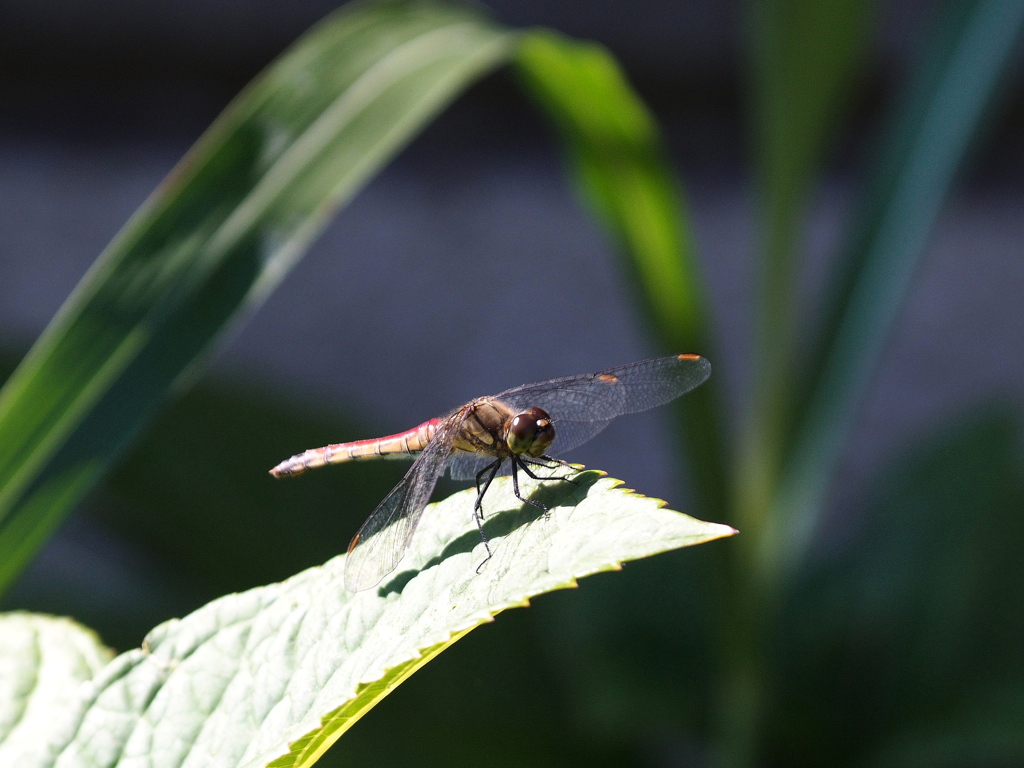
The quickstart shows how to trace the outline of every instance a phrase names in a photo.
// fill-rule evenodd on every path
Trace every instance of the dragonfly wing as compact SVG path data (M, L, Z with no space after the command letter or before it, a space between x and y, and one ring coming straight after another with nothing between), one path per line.
M602 379L600 373L595 373L550 380L522 386L499 394L494 397L510 407L514 413L535 406L545 409L554 421L570 420L577 421L608 420L625 412L626 391L620 379L612 378Z
M694 355L680 355L652 359L594 373L564 377L513 388L494 396L516 410L537 406L543 408L555 419L582 421L608 421L624 414L644 411L669 402L702 383L710 376L711 367L707 359Z
M357 532L350 545L345 567L345 586L353 592L372 588L397 567L409 545L422 514L439 479L444 472L447 460L451 453L455 427L449 422L437 432L399 483L378 506Z
M454 480L475 480L477 475L480 471L494 463L497 457L484 453L473 453L461 451L456 451L451 457L447 465L449 475ZM498 476L510 473L510 467L503 467L504 471L499 470Z
M551 448L548 452L551 455L559 455L587 442L610 424L612 420L588 421L557 419L553 418L556 432L556 436Z
M652 359L594 373L560 378L514 388L494 396L517 412L533 406L543 408L551 417L556 429L556 438L552 449L561 452L580 445L593 437L618 416L644 411L669 402L704 382L710 376L710 363L704 358L694 355L679 355Z

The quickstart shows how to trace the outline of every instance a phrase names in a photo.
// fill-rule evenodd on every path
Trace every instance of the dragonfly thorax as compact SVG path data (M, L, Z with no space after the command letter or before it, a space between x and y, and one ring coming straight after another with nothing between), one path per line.
M555 430L548 414L542 409L538 407L532 407L511 417L505 425L505 442L512 453L536 458L544 454L554 440Z

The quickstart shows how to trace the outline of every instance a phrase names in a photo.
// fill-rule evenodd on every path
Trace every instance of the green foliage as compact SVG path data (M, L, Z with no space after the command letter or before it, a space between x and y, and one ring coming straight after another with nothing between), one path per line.
M691 605L682 624L717 631L717 645L704 654L718 656L720 679L711 682L688 666L670 696L656 699L662 710L689 700L679 711L690 733L713 738L721 765L752 765L768 744L779 765L800 761L798 732L813 733L809 723L784 731L773 716L777 693L803 673L798 667L783 667L771 638L788 630L787 604L807 608L806 563L810 544L819 527L836 462L928 235L988 111L1024 21L1024 6L1007 2L949 2L938 17L921 62L893 108L889 127L881 138L848 241L844 243L824 309L825 321L806 351L798 348L796 287L807 207L841 118L850 101L875 14L871 3L846 0L813 3L778 0L750 5L752 115L764 230L754 364L757 371L733 466L716 464L727 454L708 450L709 441L690 420L683 425L690 462L706 498L725 504L727 519L745 533L730 547L695 558L705 579L723 574L717 607ZM644 125L604 89L592 87L557 110L548 103L557 90L535 77L545 105L559 126L585 195L635 264L656 336L665 341L707 326L700 301L691 306L697 316L681 324L657 308L658 298L668 287L697 281L687 238L675 239L678 278L663 269L658 287L646 288L652 256L631 233L634 225L610 192L626 151L610 152L605 169L587 155L615 134L572 126L577 102L603 97L610 113L628 114L631 119L595 118L599 125ZM590 692L593 718L613 710L609 730L618 725L642 732L627 685ZM616 641L611 626L602 638L588 641L616 648L605 668L606 680L635 680L645 672L644 654ZM1004 728L989 743L981 732L966 741L981 753L1020 754ZM589 600L616 616L628 615L628 601L609 590L582 595L577 608ZM593 49L563 42L564 58L592 71L608 68ZM703 407L702 425L722 425L711 389L682 405L690 412ZM830 741L810 762L837 763L858 752L850 742ZM860 744L861 753L890 754L880 733L877 741ZM554 618L559 631L572 634L592 624ZM664 650L698 648L701 644L682 638L664 643ZM807 711L821 722L832 702L819 700ZM657 156L657 135L645 127L630 134L653 136L645 157ZM565 93L582 91L586 79L563 77ZM688 231L686 224L660 223L660 232ZM642 687L648 703L660 686L651 679ZM892 743L911 737L890 723ZM921 618L924 626L954 619L936 615ZM732 480L716 493L716 477ZM942 721L956 733L969 726ZM900 546L912 550L915 541L906 538ZM546 51L554 48L558 40L545 40ZM673 623L662 618L662 635ZM957 509L951 496L942 507ZM860 579L877 575L868 568Z
M777 640L783 683L774 693L772 751L780 757L798 751L808 762L916 766L1002 765L1015 763L1024 749L1024 664L1018 643L1024 626L1024 572L1018 552L1024 537L1024 479L1020 470L1017 415L997 409L973 414L944 429L926 449L903 455L887 469L868 501L866 520L840 556L804 565L800 590L790 594Z
M126 652L100 670L95 662L77 679L62 683L75 689L83 677L94 682L85 697L58 691L44 721L32 723L35 740L14 740L21 766L118 766L128 755L145 754L148 766L172 766L201 758L205 766L309 766L372 706L417 669L476 626L538 594L575 585L577 577L620 567L621 562L733 534L732 529L662 509L662 503L615 487L618 483L587 471L575 483L531 481L520 486L551 509L545 517L515 498L510 478L501 478L487 495L490 511L485 526L493 556L488 559L473 518L476 489L468 489L430 507L400 568L376 588L355 594L344 589L344 555L297 574L286 581L218 599L183 619L169 621L150 632L142 648ZM34 669L70 663L38 652L38 644L15 634L5 658L28 681L15 681L16 703L27 698ZM34 621L14 613L2 620L14 624ZM0 750L6 746L5 737L21 735L15 729L0 733ZM81 640L67 637L60 636L61 647Z
M421 126L471 81L507 56L513 37L472 13L432 3L358 4L316 28L256 80L229 107L113 241L0 393L0 587L8 586L67 513L95 483L172 392L192 378L214 344L242 312L257 306L330 218Z
M833 468L850 429L873 366L889 336L918 261L957 174L992 105L992 99L1024 24L1024 6L1015 2L949 2L940 16L928 51L892 114L868 177L847 242L843 244L823 322L810 350L807 376L796 383L806 407L793 421L791 458L779 485L775 513L788 529L803 534L790 539L798 549L805 546L819 514ZM800 551L787 557L799 561Z
M624 254L633 275L638 299L644 304L650 327L665 350L699 349L713 356L701 278L679 187L669 165L655 121L630 86L611 55L601 46L573 41L549 32L534 32L523 39L516 62L524 84L559 129L580 192L593 207ZM707 509L721 508L725 498L723 427L715 387L703 387L678 403L683 412L697 481Z
M798 322L797 279L801 264L803 224L824 156L834 140L836 128L865 50L874 3L863 0L777 0L749 3L751 51L752 129L763 225L763 257L758 271L760 316L756 329L756 375L750 395L751 403L741 442L736 475L737 512L746 528L765 525L765 501L780 469L788 422L791 418Z
M80 707L83 684L91 680L107 666L113 654L99 642L94 633L69 620L41 615L16 612L0 615L0 764L11 766L32 765L40 752L47 734L66 738L74 726L74 719L66 716Z
M972 419L888 469L850 540L811 557L835 465L931 228L989 111L1024 21L1024 5L1014 0L951 0L945 4L877 143L850 232L841 246L819 325L801 347L796 289L808 205L854 94L876 10L870 2L773 0L749 4L750 116L763 228L753 363L759 372L733 451L728 451L719 377L680 402L680 433L705 516L727 520L745 533L725 545L672 554L633 566L630 579L600 578L577 594L553 594L506 623L510 635L478 633L436 661L346 739L350 762L393 764L396 752L421 765L435 748L446 764L624 764L653 743L694 743L719 765L996 765L1024 760L1024 668L1019 651L1023 489L1015 430L1004 413ZM682 195L653 118L607 50L541 30L513 34L467 8L429 2L366 2L329 17L248 87L111 245L0 395L0 587L6 586L169 397L188 383L226 327L269 292L328 218L450 99L493 66L508 62L557 130L579 192L620 247L653 336L668 350L713 354L707 304ZM337 583L338 560L299 572L324 560L394 480L387 467L359 467L367 485L339 504L329 472L296 486L251 476L300 446L365 435L359 429L231 386L187 396L163 415L106 486L106 522L137 532L217 592L247 589L155 630L145 649L126 652L101 670L106 652L68 623L15 614L0 617L0 755L76 761L89 755L148 756L150 735L161 734L160 760L186 748L238 758L213 765L306 765L411 672L494 613L618 562L729 533L597 481L536 489L559 506L549 520L527 520L502 483L503 512L487 520L496 555L483 569L465 493L434 507L404 568L381 590L350 596ZM31 676L45 681L82 726L66 733L24 707ZM280 510L314 510L341 507L331 521L300 511L281 529ZM99 673L92 699L82 702L67 692ZM227 713L231 701L256 713L249 721ZM480 738L485 708L499 724Z

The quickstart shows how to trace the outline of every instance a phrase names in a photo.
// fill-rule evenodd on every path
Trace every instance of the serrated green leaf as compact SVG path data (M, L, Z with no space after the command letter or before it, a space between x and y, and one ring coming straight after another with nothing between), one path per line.
M470 82L510 55L515 37L494 26L472 9L422 1L355 3L324 21L260 75L225 111L101 256L0 394L0 582L0 590L6 587L74 504L80 500L158 407L198 369L215 343L243 311L253 308L273 288L339 205L345 202L430 118Z
M429 508L403 563L378 588L352 594L343 587L344 555L280 583L221 598L184 619L163 624L150 634L143 648L120 655L99 675L73 737L46 743L24 768L107 768L131 766L308 766L377 701L433 656L504 609L525 605L535 594L575 585L577 577L618 568L620 562L732 535L732 529L664 509L662 503L615 487L618 483L590 471L579 476L579 484L526 482L523 491L552 508L546 519L514 498L508 477L494 483L486 499L486 528L493 556L488 561L471 515L476 493L471 488Z
M32 765L48 742L61 737L70 738L80 709L83 684L92 679L112 659L113 653L99 642L95 634L68 619L36 614L17 612L0 615L0 766Z

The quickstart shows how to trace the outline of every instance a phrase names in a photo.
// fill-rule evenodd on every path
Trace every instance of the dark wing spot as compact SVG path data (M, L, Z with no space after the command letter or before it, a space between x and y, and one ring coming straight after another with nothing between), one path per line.
M700 359L700 355L692 354L681 354L676 358L682 361L695 361Z
M356 534L351 541L349 545L347 550L347 554L351 554L357 545L360 540L360 535Z
M618 381L618 379L616 376L609 374L601 374L599 379L608 383L614 383Z

